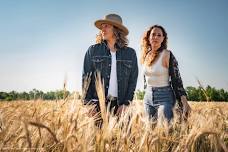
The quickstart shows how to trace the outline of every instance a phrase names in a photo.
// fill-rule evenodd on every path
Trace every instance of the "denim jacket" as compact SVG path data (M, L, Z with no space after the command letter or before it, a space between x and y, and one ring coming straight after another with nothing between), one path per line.
M98 99L98 98L95 85L95 72L98 71L101 73L101 77L104 81L105 96L107 97L108 90L111 70L111 55L110 50L107 45L106 41L103 41L103 42L90 46L85 55L83 68L82 79L82 87L84 87L85 80L86 76L91 73L91 80L88 88L86 92L85 93L84 104L87 104L92 99ZM117 79L118 89L118 99L117 101L118 105L128 105L133 98L135 89L136 87L138 75L138 67L137 58L135 50L129 47L125 47L121 48L116 45L115 45L117 49L116 54Z

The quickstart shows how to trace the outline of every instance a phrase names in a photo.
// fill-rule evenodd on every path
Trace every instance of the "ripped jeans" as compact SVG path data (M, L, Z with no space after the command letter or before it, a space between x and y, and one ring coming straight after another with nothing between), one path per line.
M175 104L175 100L173 90L170 86L166 86L164 87L148 87L145 89L144 104L146 112L149 116L150 119L155 120L162 117L166 119L169 123L173 116L173 108Z

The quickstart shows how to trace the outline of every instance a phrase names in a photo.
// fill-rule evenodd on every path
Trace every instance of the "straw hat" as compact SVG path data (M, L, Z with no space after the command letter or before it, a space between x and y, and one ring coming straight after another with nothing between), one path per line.
M122 19L119 15L115 14L109 14L105 16L104 19L102 19L95 21L95 26L99 29L101 29L101 25L105 23L108 24L110 24L118 28L123 31L125 35L128 35L129 32L127 28L123 25L122 20Z

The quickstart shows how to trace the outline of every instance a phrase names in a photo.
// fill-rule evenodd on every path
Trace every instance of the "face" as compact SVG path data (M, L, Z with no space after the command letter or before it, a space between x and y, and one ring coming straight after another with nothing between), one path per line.
M113 39L114 36L113 31L113 26L109 24L104 23L104 24L101 25L101 33L104 41L105 40L109 40Z
M149 37L149 41L151 45L152 48L156 48L157 49L161 47L161 43L163 42L164 38L162 30L159 28L156 27L152 29Z

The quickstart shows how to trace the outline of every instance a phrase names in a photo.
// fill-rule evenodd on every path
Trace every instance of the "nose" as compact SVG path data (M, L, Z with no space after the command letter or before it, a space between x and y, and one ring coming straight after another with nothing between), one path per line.
M152 35L151 40L157 40L159 38L157 36L153 36Z
M152 37L155 39L159 38L159 35L156 34Z

